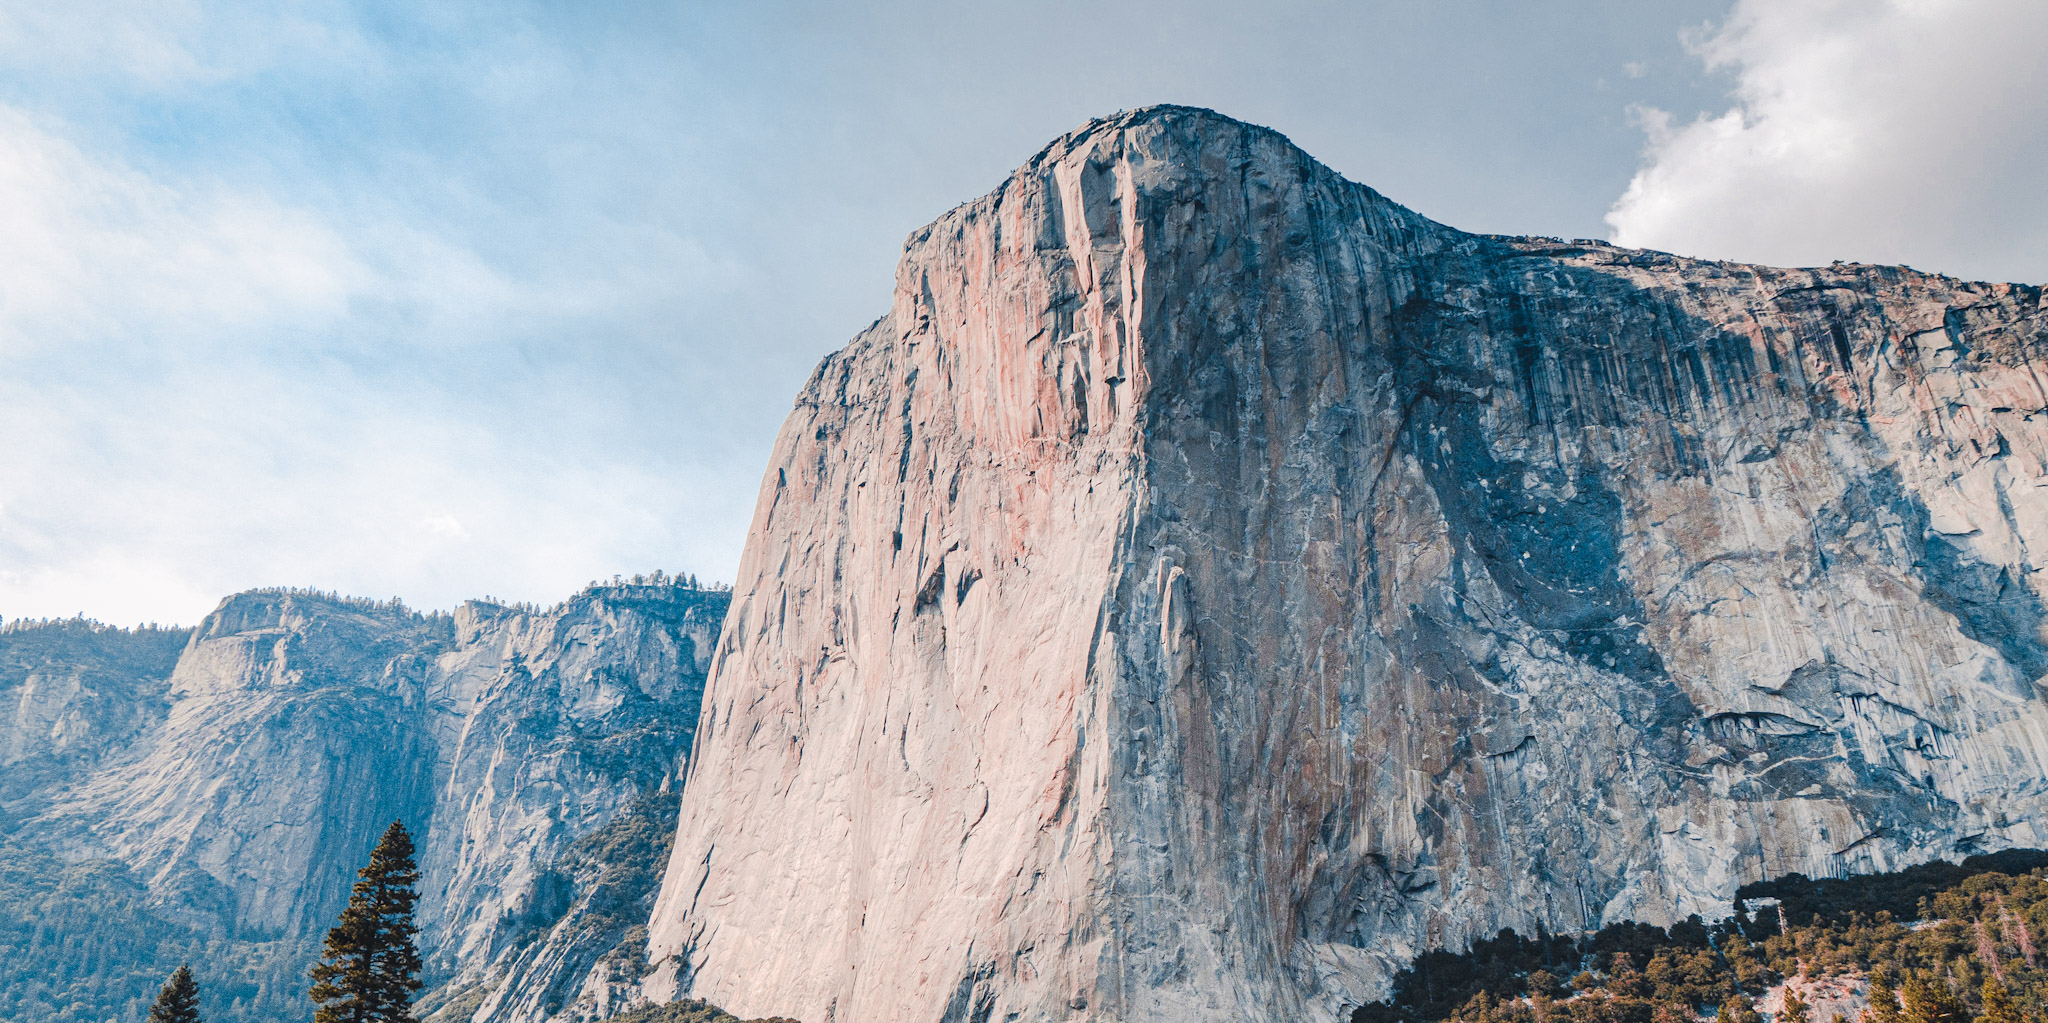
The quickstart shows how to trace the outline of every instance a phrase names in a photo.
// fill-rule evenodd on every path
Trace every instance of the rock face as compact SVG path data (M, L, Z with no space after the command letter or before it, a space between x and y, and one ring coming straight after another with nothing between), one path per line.
M588 592L543 615L466 606L455 613L455 648L436 661L450 692L470 709L440 722L446 773L438 777L433 824L422 861L424 901L446 907L443 915L423 918L423 930L455 977L450 986L484 996L474 1015L450 1014L445 1019L503 1023L595 1017L637 992L638 972L619 977L618 958L639 962L644 923L651 908L675 803L674 783L691 746L711 652L729 601L727 593L670 586L624 586Z
M221 1019L264 1019L304 1013L305 967L345 902L356 871L390 820L407 821L422 852L421 942L439 986L422 1005L443 1020L516 1021L587 1018L637 987L638 973L620 977L606 957L640 962L644 923L673 824L674 782L692 738L709 655L729 595L667 583L596 586L547 611L471 602L450 615L299 591L259 591L230 597L196 629L129 633L70 623L0 633L1 844L70 863L107 862L142 886L142 913L161 927L164 957L207 943L210 986L232 988L217 975L235 971L247 981ZM92 941L90 918L68 939L60 927L49 942Z
M1474 236L1431 222L1324 168L1273 132L1187 108L1153 108L1089 124L1049 146L997 189L909 238L890 313L818 367L779 437L717 653L669 870L652 925L653 990L816 1023L1340 1019L1417 951L1494 933L1714 912L1743 881L1790 872L1835 875L2048 840L2048 637L2041 629L2048 532L2048 315L2040 288L1967 283L1891 266L1767 269L1556 239Z
M110 755L128 745L166 712L167 680L192 630L175 628L117 629L82 620L38 623L11 623L0 631L0 813L18 814L39 809L62 784L86 776Z

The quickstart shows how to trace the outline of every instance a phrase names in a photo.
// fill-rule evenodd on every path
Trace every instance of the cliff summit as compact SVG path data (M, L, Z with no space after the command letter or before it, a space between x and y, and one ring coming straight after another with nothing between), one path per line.
M1739 884L1793 871L1827 877L2048 841L2048 653L2041 568L2048 567L2048 315L2039 287L1964 282L1896 267L1766 268L1554 239L1475 236L1432 222L1329 170L1273 132L1192 108L1156 107L1093 122L1051 144L991 193L910 236L888 314L817 368L778 438L712 667L673 856L652 925L653 990L811 1022L1329 1019L1376 997L1415 953L1493 935L1723 911Z

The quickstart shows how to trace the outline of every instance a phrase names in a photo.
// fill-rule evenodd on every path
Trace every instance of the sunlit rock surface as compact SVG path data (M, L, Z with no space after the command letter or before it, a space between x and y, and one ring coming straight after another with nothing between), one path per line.
M253 592L230 597L196 629L131 633L66 622L0 632L0 844L52 853L64 861L117 863L147 888L147 913L167 926L159 955L191 955L185 944L209 941L201 979L237 999L226 1020L304 1015L305 967L385 825L398 818L414 829L422 871L421 940L437 987L422 1006L439 1019L502 1023L584 1019L637 992L645 921L672 827L675 784L695 726L705 673L728 594L664 583L597 585L548 610L472 602L447 615L308 592ZM97 941L88 918L50 942Z
M1431 222L1328 170L1272 132L1188 108L1154 108L1091 123L908 240L890 313L818 367L778 439L717 653L671 863L652 925L653 991L817 1023L1043 1020L1328 1020L1374 996L1414 952L1494 933L1714 912L1741 882L1792 871L1827 876L2048 840L2041 569L2048 566L2048 321L2040 288L1963 282L1896 267L1761 268L1553 239L1474 236Z

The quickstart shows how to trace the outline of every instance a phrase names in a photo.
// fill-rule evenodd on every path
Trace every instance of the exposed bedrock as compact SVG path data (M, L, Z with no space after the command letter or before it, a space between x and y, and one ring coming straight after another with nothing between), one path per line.
M2048 564L2048 318L2040 288L1963 282L1897 267L1759 268L1555 239L1474 236L1431 222L1324 168L1278 134L1199 110L1162 106L1094 122L1050 145L994 191L909 238L890 313L819 367L779 436L712 671L672 862L652 926L655 990L812 1022L1329 1019L1372 997L1414 952L1494 933L1715 912L1742 882L1792 871L1829 876L2048 840L2042 567Z
M195 629L121 631L79 622L13 624L0 632L0 856L29 849L69 863L113 863L146 887L145 913L171 935L132 955L154 971L149 991L180 959L151 964L150 949L172 957L203 940L208 983L243 985L222 1006L228 1021L283 1018L303 1011L307 968L382 830L399 818L415 831L422 874L421 942L433 984L420 1013L442 1023L571 1023L596 1017L637 995L642 932L672 821L676 776L690 747L710 654L729 599L723 591L639 581L592 586L550 609L467 602L451 615L303 591L254 591L229 597ZM38 940L57 950L132 944L91 919L39 922ZM126 1012L122 1004L57 1005L98 1020Z

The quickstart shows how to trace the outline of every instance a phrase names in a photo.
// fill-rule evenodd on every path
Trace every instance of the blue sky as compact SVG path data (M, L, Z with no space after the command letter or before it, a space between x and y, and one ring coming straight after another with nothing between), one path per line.
M1602 237L1688 252L1770 261L1895 260L1971 276L2048 280L2038 169L2048 152L2048 83L2036 67L2048 30L2040 5L1982 0L1715 2L1115 4L59 3L17 0L0 13L0 616L193 622L228 591L300 584L442 608L473 595L552 602L591 578L663 568L730 577L774 432L812 363L885 309L901 238L946 209L986 191L1045 141L1094 115L1152 102L1193 103L1277 127L1334 167L1438 219L1470 229Z

